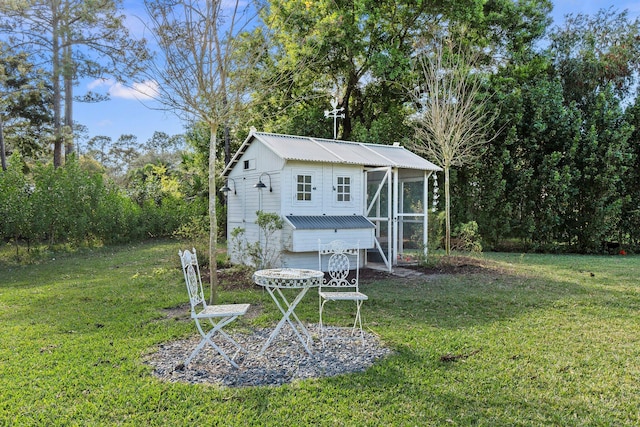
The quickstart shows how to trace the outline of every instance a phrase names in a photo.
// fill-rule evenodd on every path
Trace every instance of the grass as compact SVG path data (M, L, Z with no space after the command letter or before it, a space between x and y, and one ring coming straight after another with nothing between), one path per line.
M194 325L167 317L164 310L187 301L177 255L178 243L163 241L52 256L34 265L18 265L0 257L0 425L359 425L467 425L500 426L579 425L640 425L640 257L495 254L481 255L482 270L473 273L430 278L420 281L382 280L362 285L370 299L364 306L364 321L395 353L363 373L300 381L280 387L221 388L216 386L163 383L155 378L142 359L158 345L169 340L195 335ZM267 295L257 288L238 287L220 292L223 302L249 302L262 306L263 315L245 322L275 324L280 314ZM317 321L317 299L306 297L297 311L303 320Z

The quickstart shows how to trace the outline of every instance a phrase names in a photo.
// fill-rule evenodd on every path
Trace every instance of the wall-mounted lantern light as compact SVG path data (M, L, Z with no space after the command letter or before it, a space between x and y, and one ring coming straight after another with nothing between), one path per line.
M262 176L265 175L269 177L269 190L270 192L274 191L272 189L271 178L269 174L265 172L263 172L259 177L259 181L254 186L254 188L262 189L267 187L262 181Z
M227 178L225 185L220 189L220 191L226 194L231 191L231 189L228 185L230 180L233 184L233 193L236 194L237 194L235 181L234 180L233 178Z

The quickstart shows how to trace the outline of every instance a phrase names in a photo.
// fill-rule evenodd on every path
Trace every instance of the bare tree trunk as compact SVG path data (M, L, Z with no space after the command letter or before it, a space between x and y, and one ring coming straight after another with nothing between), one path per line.
M449 166L444 166L445 184L445 247L446 255L449 256L451 251L451 232L450 209L450 187L449 174L450 170Z
M2 170L5 171L7 170L6 154L5 150L4 135L3 120L1 112L0 114L0 159Z
M65 126L64 132L65 154L65 159L74 151L73 136L73 66L71 56L72 47L69 45L64 46L64 59L63 70L64 82L65 104L64 124Z
M352 115L350 107L350 100L354 93L359 80L355 72L350 74L345 90L345 92L342 103L342 107L344 108L344 118L342 121L342 134L340 139L345 140L350 140L352 131Z
M215 166L216 158L217 126L210 123L210 138L209 161L209 206L210 228L209 250L210 262L210 304L216 304L218 297L217 293L218 289L217 260L216 256L217 248L217 224L216 203Z
M224 127L224 144L225 158L224 165L227 166L231 159L230 136L230 129L228 124L228 120L225 120ZM223 103L225 111L228 109L228 100L226 96L223 99Z
M52 32L53 36L52 41L52 48L53 96L54 124L54 148L53 157L54 167L58 167L62 165L62 145L61 122L61 99L60 76L60 59L59 52L60 48L58 12L52 3Z
M225 124L224 132L225 144L225 166L228 165L231 159L230 135L230 129L228 124Z
M219 0L200 1L196 0L185 0L178 2L169 2L161 0L144 0L152 23L152 30L164 57L159 70L157 62L151 66L154 81L159 81L160 101L172 109L180 110L206 123L210 128L209 167L209 213L210 303L215 304L218 299L218 282L216 254L218 234L216 206L217 202L216 177L217 132L222 127L226 127L237 109L244 107L242 100L245 93L244 86L250 82L252 67L234 65L237 54L248 55L247 60L258 61L267 50L245 51L235 44L238 35L253 26L255 9L247 7L241 0L226 2ZM232 85L228 94L227 80L231 72L239 85Z
M487 138L496 117L488 105L489 96L485 95L479 72L483 70L476 67L479 59L476 52L467 51L454 45L451 39L447 36L422 41L416 65L420 74L417 86L411 88L410 92L419 106L415 122L417 141L414 146L419 153L435 159L437 164L443 168L445 177L445 249L447 256L451 254L451 204L450 171L452 165L461 166L471 163L481 155L483 146L496 137L496 132L491 138Z

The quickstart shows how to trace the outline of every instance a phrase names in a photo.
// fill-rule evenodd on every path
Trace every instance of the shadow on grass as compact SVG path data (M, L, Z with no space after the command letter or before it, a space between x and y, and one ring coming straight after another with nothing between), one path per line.
M517 273L494 265L481 268L475 267L471 270L464 270L458 274L427 274L421 277L404 279L392 276L365 282L361 285L361 290L369 295L366 308L368 318L376 324L403 325L408 326L417 324L440 328L450 328L455 329L486 324L522 315L527 312L553 306L560 301L593 297L592 290L588 290L579 283L565 280L551 280L540 275Z

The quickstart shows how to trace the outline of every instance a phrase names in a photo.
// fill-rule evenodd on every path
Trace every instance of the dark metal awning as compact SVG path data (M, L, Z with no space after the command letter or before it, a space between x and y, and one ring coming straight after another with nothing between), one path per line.
M329 216L325 215L317 216L304 216L290 215L285 217L292 225L296 229L366 229L375 228L374 224L365 217L359 215L337 216Z

